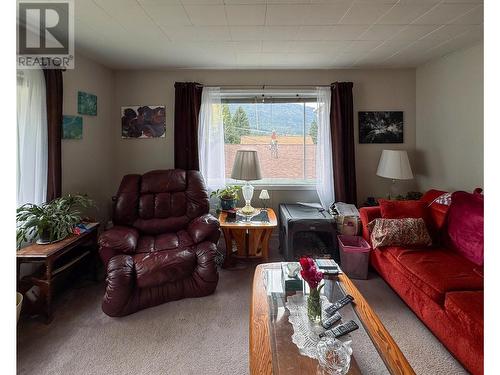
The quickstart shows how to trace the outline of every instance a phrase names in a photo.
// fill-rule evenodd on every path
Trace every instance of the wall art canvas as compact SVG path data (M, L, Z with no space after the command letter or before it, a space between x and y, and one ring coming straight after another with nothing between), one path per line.
M403 111L368 111L366 112L358 112L359 132L359 143L363 144L372 143L404 143L403 124Z
M62 139L83 139L83 118L80 116L73 116L63 115L62 132Z
M79 91L78 94L78 114L96 116L97 114L97 96L92 94Z
M165 138L166 128L166 110L165 106L147 105L141 106L131 106L121 107L122 138Z

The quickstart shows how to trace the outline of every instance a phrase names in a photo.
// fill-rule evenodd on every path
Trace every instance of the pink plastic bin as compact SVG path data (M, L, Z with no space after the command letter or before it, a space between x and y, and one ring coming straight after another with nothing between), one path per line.
M371 248L369 244L360 236L338 235L339 248L340 252L341 270L351 278L356 279L367 279L370 252Z

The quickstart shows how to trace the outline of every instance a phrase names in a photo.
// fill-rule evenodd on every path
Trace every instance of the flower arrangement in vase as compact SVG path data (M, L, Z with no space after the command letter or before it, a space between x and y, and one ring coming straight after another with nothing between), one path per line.
M310 293L307 297L307 306L308 316L311 322L316 323L320 323L322 314L320 292L324 284L320 285L319 284L323 278L323 273L318 270L313 259L309 257L300 257L300 264L302 269L301 274L302 278L308 283L310 289Z

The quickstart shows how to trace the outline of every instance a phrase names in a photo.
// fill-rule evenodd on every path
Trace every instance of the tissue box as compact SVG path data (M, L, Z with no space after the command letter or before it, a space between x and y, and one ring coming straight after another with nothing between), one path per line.
M295 277L288 277L287 263L282 263L282 275L283 289L285 292L289 292L302 291L303 289L303 281L301 277L300 276L300 271L299 274Z

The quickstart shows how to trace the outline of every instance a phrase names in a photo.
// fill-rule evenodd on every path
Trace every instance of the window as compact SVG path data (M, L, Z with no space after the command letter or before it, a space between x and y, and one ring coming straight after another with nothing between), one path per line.
M242 149L252 149L258 152L263 179L251 183L255 185L314 185L316 177L316 163L315 159L317 134L316 111L317 102L315 91L307 92L275 92L271 93L239 92L223 91L222 96L222 110L224 133L225 174L230 183L234 183L230 177L236 151Z

